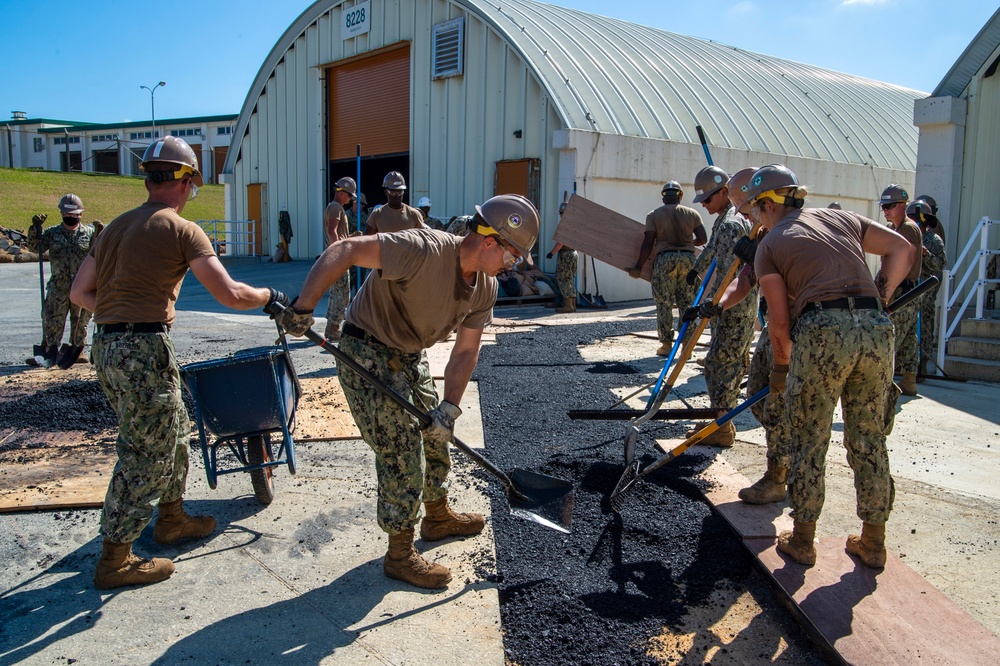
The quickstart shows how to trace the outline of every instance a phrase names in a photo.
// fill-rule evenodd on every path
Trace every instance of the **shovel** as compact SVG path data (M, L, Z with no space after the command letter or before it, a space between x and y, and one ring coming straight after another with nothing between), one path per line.
M33 223L36 229L36 237L38 245L39 277L40 282L41 304L41 313L43 328L44 330L44 313L45 289L44 270L42 238L42 226L41 222ZM33 345L33 358L28 361L34 361L34 365L41 367L50 367L54 361L46 357L46 347L44 337L40 345Z
M515 469L508 475L502 471L486 458L456 437L452 436L454 445L481 467L496 477L503 483L512 515L544 526L563 533L570 533L575 489L570 481L522 469ZM432 418L395 391L345 353L311 329L306 331L305 337L331 354L340 362L363 377L385 396L393 401L415 418L425 427L432 423ZM269 313L276 316L284 309L277 305Z
M593 306L596 308L605 309L608 307L606 301L600 293L599 283L598 282L596 266L594 258L591 255L591 267L594 275L596 291L592 298Z
M595 307L592 295L586 291L588 288L588 274L586 258L584 255L583 264L583 291L578 293L578 298L582 307L592 308Z

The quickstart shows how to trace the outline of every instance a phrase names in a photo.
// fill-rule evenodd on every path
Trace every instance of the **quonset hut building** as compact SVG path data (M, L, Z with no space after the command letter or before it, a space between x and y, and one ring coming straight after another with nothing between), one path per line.
M918 133L912 123L914 99L926 96L916 91L737 49L717 43L530 0L319 0L302 13L278 41L259 70L240 113L221 179L228 186L226 218L258 220L265 253L278 242L278 213L287 211L292 222L291 257L311 260L323 250L322 213L338 177L357 177L356 156L361 154L361 189L373 205L382 201L381 182L386 172L397 169L407 178L409 203L429 195L435 218L471 213L474 205L497 193L522 193L535 202L542 216L539 244L542 270L554 270L554 261L543 258L558 222L557 209L565 194L574 192L638 221L659 204L663 182L677 179L685 188L684 202L691 202L694 176L707 162L695 128L704 127L714 163L728 171L775 162L785 162L812 191L811 205L824 206L836 199L848 208L879 220L876 199L890 181L913 187ZM597 278L607 301L649 298L649 285L599 263Z

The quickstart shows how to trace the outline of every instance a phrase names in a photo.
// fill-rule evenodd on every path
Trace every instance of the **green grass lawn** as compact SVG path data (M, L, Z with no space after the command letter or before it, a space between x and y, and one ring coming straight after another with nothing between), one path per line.
M0 168L0 226L26 231L34 214L43 213L48 215L45 227L62 222L57 205L62 196L68 193L76 194L82 199L85 211L83 217L85 223L101 220L106 224L122 213L143 203L147 197L143 179L138 177L129 177L87 173L72 173ZM224 185L206 185L199 189L197 198L187 203L181 214L191 220L224 219Z

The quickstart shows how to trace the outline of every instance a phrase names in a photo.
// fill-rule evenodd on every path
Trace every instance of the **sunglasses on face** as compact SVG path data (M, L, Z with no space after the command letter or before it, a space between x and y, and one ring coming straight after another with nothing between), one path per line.
M894 208L902 202L895 202L893 203L882 204L880 208L884 211Z

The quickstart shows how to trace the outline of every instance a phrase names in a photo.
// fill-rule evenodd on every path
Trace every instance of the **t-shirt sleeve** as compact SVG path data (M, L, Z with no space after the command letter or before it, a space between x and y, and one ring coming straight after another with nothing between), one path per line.
M194 222L190 222L182 227L179 236L180 246L182 255L188 264L195 259L208 256L215 256L215 252L211 242L204 230Z
M430 254L427 249L426 242L419 234L400 232L396 234L390 233L379 233L378 237L382 255L382 268L378 271L381 279L392 281L403 281L416 272L422 263Z
M771 245L764 240L758 248L755 256L754 271L758 279L771 274L780 274L774 261Z

